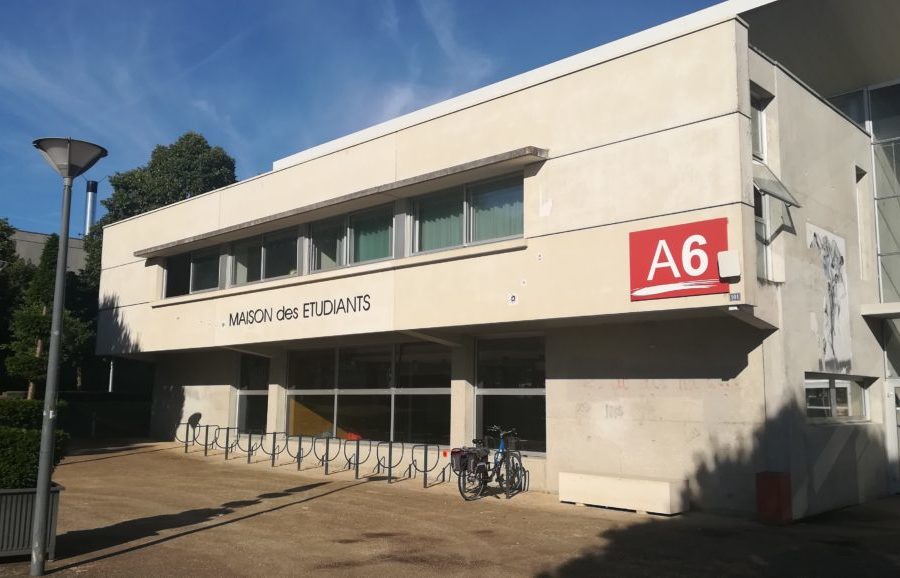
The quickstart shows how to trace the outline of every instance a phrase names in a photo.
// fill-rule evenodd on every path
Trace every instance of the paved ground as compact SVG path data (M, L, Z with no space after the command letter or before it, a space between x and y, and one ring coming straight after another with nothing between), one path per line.
M491 498L465 504L450 486L421 489L421 481L405 481L388 486L384 481L355 482L284 467L275 468L185 454L172 444L133 444L122 447L88 450L64 460L54 478L65 486L60 519L57 558L47 569L58 575L144 576L424 575L663 576L900 576L900 496L783 528L772 528L745 521L695 514L670 519L559 504L550 496L531 492L510 500ZM27 560L0 563L0 576L27 574Z

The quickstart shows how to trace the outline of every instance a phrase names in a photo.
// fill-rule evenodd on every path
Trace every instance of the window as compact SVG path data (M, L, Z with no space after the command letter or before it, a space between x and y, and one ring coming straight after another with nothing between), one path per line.
M765 159L765 154L766 138L765 115L764 110L767 104L766 100L755 94L751 94L751 122L752 152L754 157L758 159Z
M219 288L219 265L220 261L219 248L215 249L191 254L191 276L190 289L192 293L194 292L215 289Z
M870 100L873 131L875 139L879 141L900 138L900 84L889 86L870 91Z
M808 374L804 385L805 389L806 411L807 417L813 419L838 420L864 420L867 416L865 388L857 381L850 379L845 376L826 376L814 374Z
M166 258L166 264L165 287L165 297L171 297L185 295L190 292L190 280L191 260L189 254L185 254Z
M326 431L340 438L449 445L450 413L450 349L430 342L294 352L289 355L288 430L291 435L315 435Z
M345 229L343 217L326 221L317 222L310 225L311 250L310 261L310 271L323 271L339 267L344 265L344 245Z
M392 257L392 243L393 207L389 206L371 211L364 212L350 216L351 252L351 262L356 263Z
M298 253L297 242L298 237L295 230L291 230L265 235L263 243L264 266L263 275L265 279L269 279L297 274Z
M242 354L240 360L240 378L237 395L237 426L240 433L262 433L266 432L268 406L269 359L252 355Z
M234 244L232 251L233 258L232 277L231 283L236 285L258 281L262 278L262 238L253 238L253 239L242 241Z
M865 127L866 116L865 105L865 93L862 89L861 90L834 97L829 99L832 105L842 112L855 123L861 127Z
M523 195L521 179L517 178L491 182L470 187L469 192L470 214L471 218L470 237L471 242L477 242L521 235L523 230Z
M463 193L461 189L434 194L416 201L416 229L417 251L428 251L462 245L463 241Z
M414 203L415 237L414 251L422 252L511 237L521 236L523 232L523 185L521 175L472 184L416 199Z
M516 428L520 438L520 450L546 452L545 356L543 338L520 338L516 339L482 340L477 343L477 379L476 400L478 436L483 438L490 426L497 425L505 429Z
M757 279L764 280L768 279L768 261L769 239L769 230L767 218L767 204L765 201L765 197L758 188L754 186L754 204L755 232L757 255Z

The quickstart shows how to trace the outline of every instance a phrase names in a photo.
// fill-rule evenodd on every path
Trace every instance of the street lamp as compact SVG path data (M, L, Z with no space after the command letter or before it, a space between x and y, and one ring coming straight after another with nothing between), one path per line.
M57 396L62 324L64 305L72 181L88 170L99 160L107 155L106 149L88 142L66 138L44 138L33 141L33 145L39 150L46 160L63 179L62 217L60 231L60 239L57 258L51 330L49 349L37 484L33 523L30 575L43 576L47 542L47 522L50 491L50 479L53 462Z

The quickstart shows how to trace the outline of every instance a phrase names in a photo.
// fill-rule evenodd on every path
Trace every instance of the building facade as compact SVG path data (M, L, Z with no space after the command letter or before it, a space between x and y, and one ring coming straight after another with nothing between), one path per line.
M38 264L49 234L26 231L17 229L12 236L16 249L16 253L19 257L32 264ZM67 267L70 272L77 272L83 269L85 264L85 251L82 239L69 237L69 241Z
M838 97L875 81L822 94L764 43L774 21L784 28L800 2L729 2L277 161L269 173L108 226L104 230L99 352L155 361L154 425L162 437L198 412L203 422L242 430L448 446L464 445L494 424L518 429L533 489L556 492L562 473L674 480L693 508L752 514L769 479L786 488L788 516L796 518L881 496L898 489L894 370L885 371L885 331L893 312L881 303L889 248L882 232L890 209L882 204L885 151L872 117L857 117Z

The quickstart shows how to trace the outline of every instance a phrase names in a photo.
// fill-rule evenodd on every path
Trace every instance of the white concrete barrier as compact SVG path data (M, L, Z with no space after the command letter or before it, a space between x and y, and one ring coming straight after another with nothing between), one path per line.
M559 472L559 497L560 501L670 515L680 513L687 509L681 494L686 483L678 480L626 477L610 475L582 474Z

